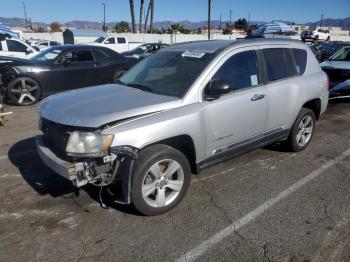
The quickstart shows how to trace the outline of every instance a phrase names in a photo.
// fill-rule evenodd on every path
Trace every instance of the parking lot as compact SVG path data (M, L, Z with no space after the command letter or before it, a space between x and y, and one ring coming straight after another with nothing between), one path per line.
M311 144L305 151L298 153L287 153L282 146L275 145L256 151L212 167L197 176L193 176L190 189L185 199L177 208L162 216L150 217L141 216L131 207L109 203L105 195L109 209L101 209L98 198L98 188L88 187L78 193L70 184L56 175L42 164L35 150L34 137L37 133L37 123L36 106L24 107L6 107L7 111L14 111L0 131L0 261L175 261L216 261L350 261L350 113L350 105L347 101L330 104L326 113L317 124L317 130Z

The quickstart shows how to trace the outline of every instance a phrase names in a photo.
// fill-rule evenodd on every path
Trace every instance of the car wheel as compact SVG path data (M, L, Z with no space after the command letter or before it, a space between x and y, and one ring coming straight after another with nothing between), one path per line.
M31 78L27 77L19 77L10 82L8 86L7 94L10 100L17 105L30 105L36 103L41 97L42 91L40 86L38 82Z
M128 70L119 70L115 72L113 76L113 83L116 83L120 77L124 75L127 71Z
M135 208L143 214L150 216L162 214L174 208L183 198L189 186L191 178L191 171L189 163L186 157L179 151L166 145L155 145L144 149L139 154L135 164L132 192L132 200Z
M291 150L291 151L296 152L304 150L309 144L310 143L314 133L316 120L314 112L312 110L305 108L303 108L299 114L296 120L293 125L288 139L288 143Z

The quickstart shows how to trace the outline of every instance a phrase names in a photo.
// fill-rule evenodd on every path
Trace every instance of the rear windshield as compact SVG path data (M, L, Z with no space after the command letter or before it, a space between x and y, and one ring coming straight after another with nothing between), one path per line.
M329 60L334 61L343 61L350 62L350 47L344 47L344 48L335 53L333 56L331 56Z
M120 79L120 84L138 88L148 92L182 98L184 96L195 80L213 58L214 54L184 51L162 51L164 52L159 52L141 61L124 75Z

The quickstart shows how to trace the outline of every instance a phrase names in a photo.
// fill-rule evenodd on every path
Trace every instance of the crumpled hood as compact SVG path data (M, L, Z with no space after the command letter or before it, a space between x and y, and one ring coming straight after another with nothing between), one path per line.
M345 69L350 70L350 62L344 61L336 61L326 60L320 64L321 68L323 68L328 69L326 68L333 69Z
M143 91L135 88L114 84L103 85L74 90L51 96L43 100L39 107L39 113L41 117L57 123L72 126L93 128L97 128L106 124L128 118L164 110L176 107L181 104L181 99L168 96L159 95Z

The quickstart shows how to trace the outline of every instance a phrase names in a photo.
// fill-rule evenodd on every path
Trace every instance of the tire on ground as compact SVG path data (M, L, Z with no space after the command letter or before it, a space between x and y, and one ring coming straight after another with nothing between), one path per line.
M149 216L158 215L167 212L173 208L182 200L185 195L190 184L191 176L191 170L189 162L183 153L172 147L161 144L150 146L140 151L139 155L135 162L134 169L134 173L132 187L132 201L136 209L143 214ZM149 169L157 162L166 159L174 160L179 163L183 170L184 176L182 188L176 198L170 203L162 207L153 207L146 202L143 197L142 192L142 185Z
M315 129L316 118L314 112L311 110L307 108L302 108L302 109L298 115L291 129L287 142L289 149L294 152L302 151L303 150L308 146L312 139ZM312 121L312 130L311 135L308 141L305 145L302 146L298 144L297 138L300 122L307 116L311 117Z

